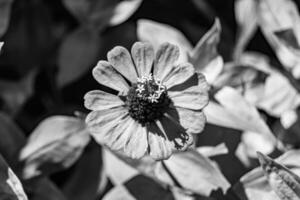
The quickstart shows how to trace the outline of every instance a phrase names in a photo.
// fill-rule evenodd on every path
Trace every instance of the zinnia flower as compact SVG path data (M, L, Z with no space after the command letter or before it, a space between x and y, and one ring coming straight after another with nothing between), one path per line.
M92 135L98 143L103 144L114 150L132 158L140 158L148 154L153 158L157 160L165 159L171 156L173 152L186 150L193 142L193 133L200 133L204 127L205 121L205 117L202 109L208 104L208 84L202 74L195 74L194 67L189 63L177 64L176 62L179 56L179 49L177 46L167 43L162 44L155 55L153 47L147 43L136 42L131 49L132 59L130 54L125 48L117 46L107 53L107 57L108 61L101 60L93 70L93 77L101 84L117 91L118 93L114 94L99 90L91 91L85 95L85 107L92 110L85 120Z

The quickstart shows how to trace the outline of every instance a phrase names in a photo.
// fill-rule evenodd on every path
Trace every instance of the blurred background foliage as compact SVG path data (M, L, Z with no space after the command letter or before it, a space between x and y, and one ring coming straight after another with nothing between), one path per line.
M137 20L142 19L149 19L172 26L180 30L194 46L210 28L217 16L220 20L222 29L218 50L225 62L233 60L237 31L237 26L234 14L234 0L145 0L141 1L131 0L94 0L88 1L80 0L0 0L0 40L5 43L0 54L0 110L9 115L14 122L5 119L3 123L8 127L2 130L9 130L19 136L11 141L11 145L15 147L14 151L18 151L24 144L26 139L39 123L48 116L57 115L73 115L75 111L87 112L83 106L83 97L86 92L100 87L92 77L91 72L98 60L106 59L106 52L118 44L129 49L137 39ZM85 149L82 157L71 168L52 174L51 178L69 199L93 199L99 189L97 185L101 176L99 168L104 167L100 158L101 149L92 141ZM229 154L214 156L211 158L218 163L224 175L231 184L235 183L249 170L235 155L236 150L242 139L240 131L208 124L205 129L203 134L199 137L197 146L215 146L224 142L228 148ZM127 188L135 197L147 193L138 199L168 199L174 199L171 194L152 180L144 176L138 175L135 182L131 180L126 183ZM247 46L247 50L253 50L268 55L272 64L290 80L289 74L285 74L282 66L260 30L258 30L254 35ZM271 129L278 135L283 132L289 131L294 135L283 139L299 148L299 138L295 142L294 137L299 137L299 127L297 122L286 131L279 122L279 119L261 110ZM56 199L60 194L56 192L56 186L46 177L28 185L32 187L42 183L41 190L52 191L53 195L57 194ZM115 8L121 2L137 4L125 14L115 15ZM3 148L1 152L7 161L15 155L5 154L8 150ZM112 187L113 183L109 182L100 193L103 194ZM235 195L229 191L225 199L236 199ZM12 161L9 163L17 173L19 166ZM273 152L275 157L280 154L280 149ZM211 195L218 199L219 193L217 191ZM299 92L298 81L292 80ZM254 166L258 165L258 160L253 160ZM136 193L138 185L141 192ZM299 8L300 2L295 1ZM144 191L146 187L152 189Z

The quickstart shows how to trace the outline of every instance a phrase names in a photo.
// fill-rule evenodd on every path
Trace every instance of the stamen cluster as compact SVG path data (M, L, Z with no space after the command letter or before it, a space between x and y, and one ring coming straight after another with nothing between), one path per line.
M148 123L153 121L161 117L170 103L170 100L167 95L167 91L165 87L160 80L156 79L150 74L149 76L145 76L138 78L137 83L133 84L127 96L126 104L127 104L130 116L136 120L144 126Z

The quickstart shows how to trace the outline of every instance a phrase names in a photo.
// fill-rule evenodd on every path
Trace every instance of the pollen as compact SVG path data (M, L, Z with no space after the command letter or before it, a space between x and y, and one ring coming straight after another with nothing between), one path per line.
M128 108L130 116L144 126L151 122L152 122L162 117L164 113L170 104L170 100L167 94L167 90L160 80L156 79L151 74L149 75L138 78L136 83L132 85L128 93L126 100L126 104Z

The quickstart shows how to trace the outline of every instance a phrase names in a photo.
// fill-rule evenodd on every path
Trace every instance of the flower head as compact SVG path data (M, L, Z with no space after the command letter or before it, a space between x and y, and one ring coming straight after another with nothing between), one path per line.
M114 150L133 158L140 158L148 154L156 160L165 159L171 156L173 152L186 150L193 142L193 138L191 134L201 132L205 123L205 117L202 110L208 102L208 86L203 74L196 75L193 67L190 63L176 64L179 54L179 50L177 46L167 43L161 45L155 55L153 47L147 43L136 42L131 49L131 55L125 48L117 46L107 53L107 57L108 61L99 61L97 65L93 70L93 76L99 83L118 91L118 96L104 91L98 90L88 92L85 96L85 107L91 110L86 119L86 122L91 133L97 142L105 145Z

